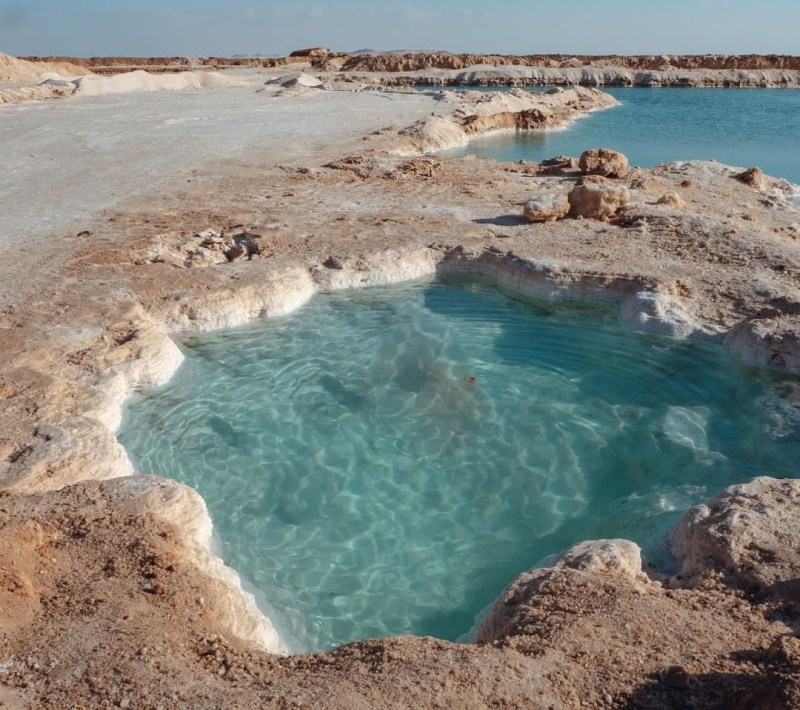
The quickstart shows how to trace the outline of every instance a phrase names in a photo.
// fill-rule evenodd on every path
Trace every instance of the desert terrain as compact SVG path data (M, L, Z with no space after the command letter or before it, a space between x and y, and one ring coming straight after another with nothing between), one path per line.
M320 53L213 74L196 65L179 74L82 74L93 66L60 61L43 68L63 77L43 86L29 65L8 59L0 117L5 169L1 180L0 279L0 701L9 707L156 707L775 708L800 706L798 481L760 477L687 512L667 541L682 569L669 577L648 564L635 544L621 540L586 541L562 553L549 568L519 571L467 645L411 636L358 642L327 653L285 656L281 638L230 569L211 550L212 524L201 497L181 484L135 471L115 436L126 395L166 382L182 359L170 333L221 328L290 311L320 292L398 282L452 271L479 275L526 294L612 301L629 327L670 337L713 339L747 363L800 371L800 211L792 200L796 188L750 167L686 161L641 170L615 152L598 150L539 163L502 163L476 158L444 159L436 151L494 131L555 129L594 110L614 110L615 99L593 88L571 88L534 95L516 92L493 98L474 92L417 92L341 72L387 72L382 62L314 72L315 63L336 59ZM798 72L788 59L747 71ZM395 70L446 71L428 59ZM800 407L800 387L784 394L788 407Z

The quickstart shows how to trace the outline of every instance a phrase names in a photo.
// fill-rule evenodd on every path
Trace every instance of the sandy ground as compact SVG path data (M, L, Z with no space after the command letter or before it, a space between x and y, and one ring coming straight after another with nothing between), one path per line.
M574 162L560 167L404 156L390 152L422 134L392 131L444 110L429 96L326 92L255 94L253 86L213 91L79 98L0 109L3 144L11 146L12 179L3 178L2 295L0 354L0 700L13 707L162 707L769 708L796 707L800 697L797 581L800 577L799 484L764 480L691 513L675 536L682 574L666 580L645 565L631 542L592 542L544 571L522 575L498 601L476 644L462 646L413 637L359 642L326 654L281 658L271 654L235 581L205 550L210 524L200 497L172 481L118 476L132 471L113 434L125 394L165 381L181 361L169 332L224 326L290 310L321 290L377 284L452 270L475 273L533 294L614 300L632 327L680 336L716 338L750 361L800 371L800 214L778 182L759 177L746 185L733 169L711 163L670 165L597 182L624 199L610 221L566 217L534 225L521 217L523 203L536 194L564 201L582 177ZM461 114L462 125L492 127L486 118Z

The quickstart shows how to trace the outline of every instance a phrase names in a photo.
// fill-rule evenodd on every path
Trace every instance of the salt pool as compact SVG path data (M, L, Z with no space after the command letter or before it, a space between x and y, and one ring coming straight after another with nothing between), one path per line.
M682 511L728 485L762 474L800 477L800 382L781 373L744 366L715 343L675 341L631 332L620 323L612 306L529 301L473 280L451 279L395 287L318 296L296 313L229 331L189 336L179 340L187 359L168 385L130 400L119 437L139 470L173 477L196 488L208 502L224 558L269 602L269 611L295 650L322 649L365 637L412 633L455 639L469 630L478 614L516 575L576 541L601 537L624 537L641 542L651 559L668 565L660 538Z

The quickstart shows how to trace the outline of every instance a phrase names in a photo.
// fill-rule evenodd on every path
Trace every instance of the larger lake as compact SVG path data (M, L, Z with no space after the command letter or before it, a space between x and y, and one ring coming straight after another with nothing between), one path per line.
M710 159L736 166L759 166L767 173L800 184L800 90L732 89L694 89L602 88L618 99L623 105L594 113L569 125L565 130L541 133L534 131L492 136L471 142L469 146L448 152L448 156L473 154L505 161L529 160L538 161L560 154L578 156L586 148L607 147L626 153L632 164L644 167L677 160Z

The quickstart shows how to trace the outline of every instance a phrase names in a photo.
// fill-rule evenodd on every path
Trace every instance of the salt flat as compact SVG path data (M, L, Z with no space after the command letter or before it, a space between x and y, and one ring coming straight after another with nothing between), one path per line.
M270 75L253 71L236 72L243 85L217 89L145 92L73 97L62 100L9 105L0 109L0 142L3 147L3 170L0 176L0 254L14 252L14 260L2 259L0 280L8 285L6 278L24 267L29 277L46 269L47 264L69 247L61 238L89 228L84 223L99 212L133 204L145 194L149 203L160 194L186 186L186 182L242 172L243 167L312 155L334 144L346 144L388 124L405 125L431 109L432 98L419 94L311 90L278 96L280 89L262 84ZM0 305L12 295L8 289L1 290ZM18 249L24 238L25 250Z

